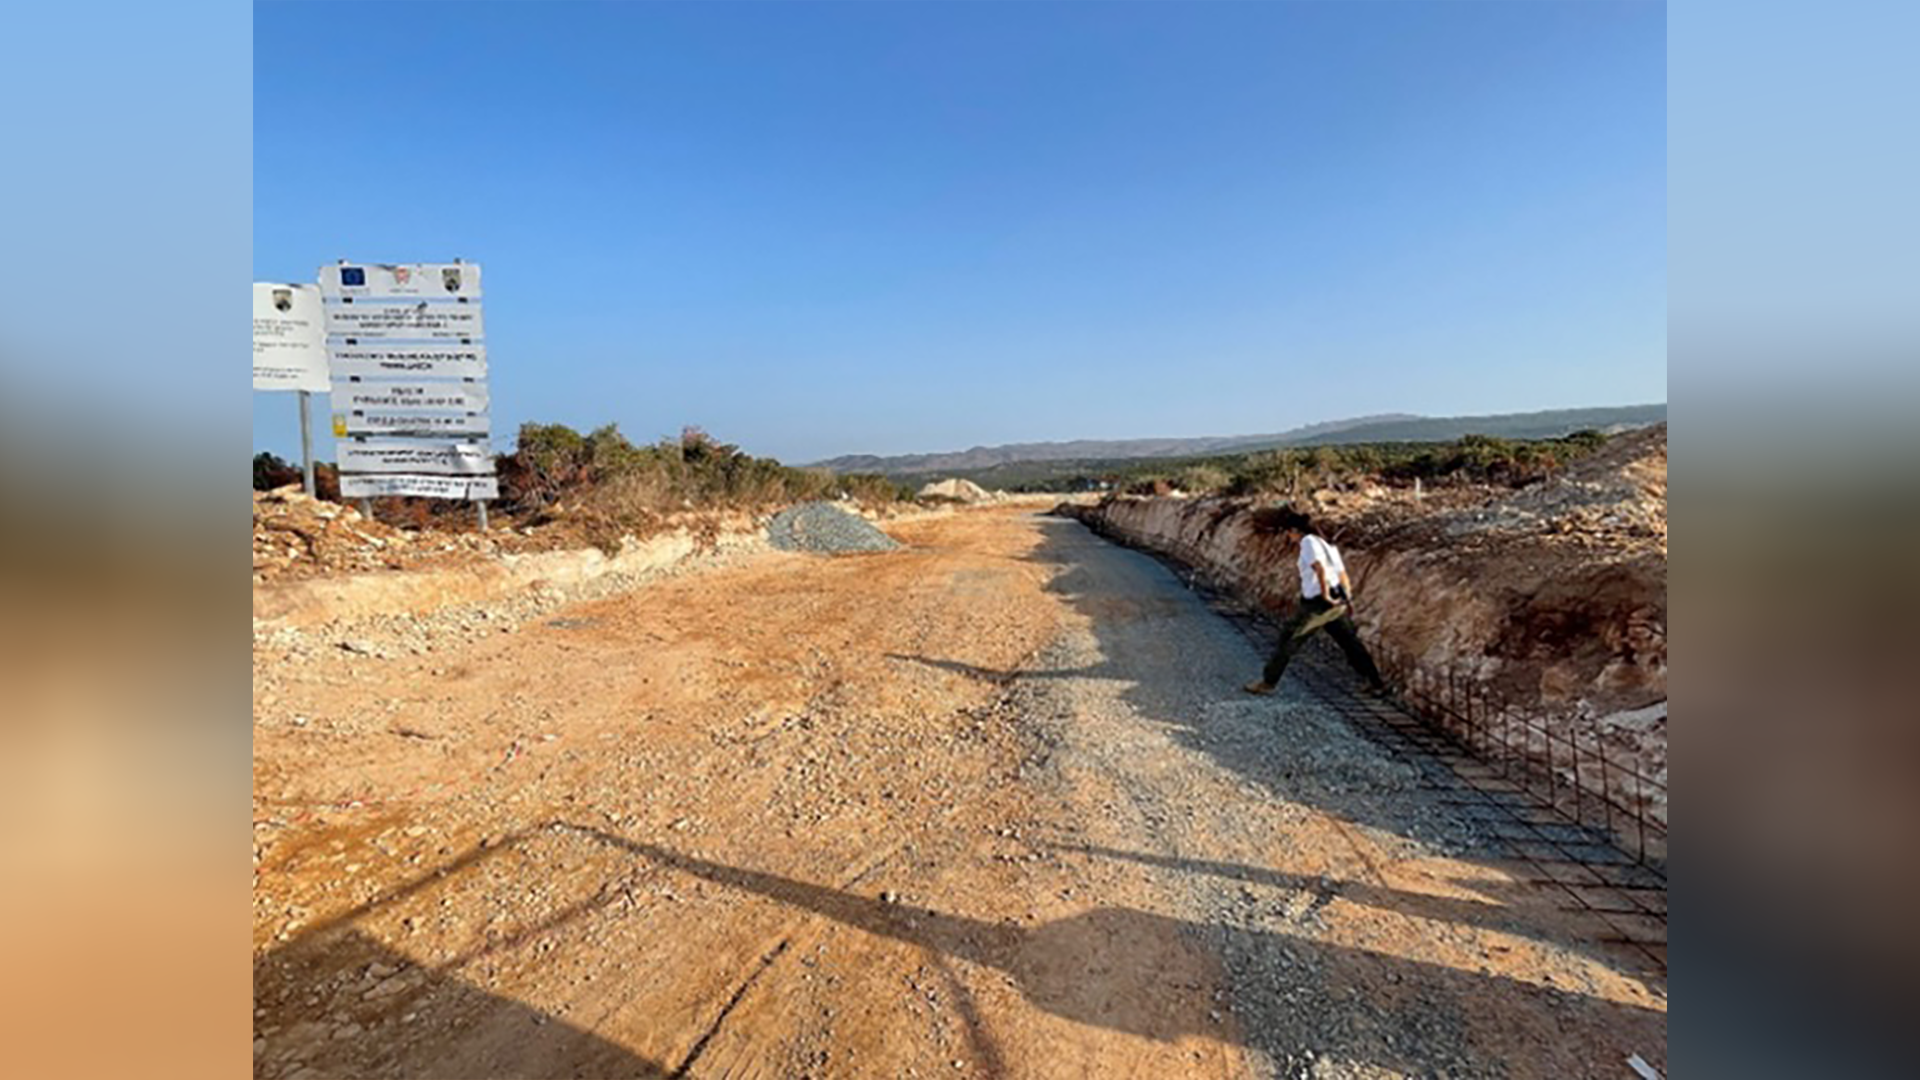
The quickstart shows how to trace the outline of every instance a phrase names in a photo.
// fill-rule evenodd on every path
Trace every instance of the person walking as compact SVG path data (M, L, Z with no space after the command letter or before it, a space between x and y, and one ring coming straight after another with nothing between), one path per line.
M1351 617L1351 584L1338 549L1314 532L1310 517L1288 508L1279 511L1280 531L1289 547L1297 545L1301 598L1294 613L1281 628L1279 643L1265 667L1262 678L1243 687L1249 694L1272 694L1293 655L1313 633L1323 629L1334 639L1355 671L1376 691L1385 691L1385 684L1374 661L1358 634Z

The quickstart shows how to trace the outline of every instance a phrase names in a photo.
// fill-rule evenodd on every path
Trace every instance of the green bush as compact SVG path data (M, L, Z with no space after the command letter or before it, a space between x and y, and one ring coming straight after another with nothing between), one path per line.
M1227 470L1215 465L1202 463L1188 466L1177 471L1172 478L1175 486L1183 491L1196 494L1210 494L1223 490L1232 482L1233 478Z
M644 446L634 444L610 424L583 436L562 424L523 424L515 452L500 459L502 499L509 509L537 510L558 503L575 504L588 514L622 526L641 525L673 512L691 509L758 510L794 502L845 497L872 503L892 503L904 497L901 485L880 476L838 476L829 470L790 468L773 459L753 457L695 427L684 428L679 437Z
M300 466L288 462L272 453L263 451L254 455L252 462L253 490L258 491L267 491L301 481L303 477Z

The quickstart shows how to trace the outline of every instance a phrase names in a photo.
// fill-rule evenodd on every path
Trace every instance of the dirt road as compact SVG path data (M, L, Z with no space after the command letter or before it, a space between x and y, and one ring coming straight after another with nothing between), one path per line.
M777 554L565 609L506 632L292 651L255 647L255 1066L261 1077L1340 1076L1627 1076L1630 1053L1665 1068L1665 977L1597 942L1603 930L1517 877L1485 839L1410 782L1415 768L1358 736L1294 679L1271 700L1239 695L1259 661L1254 647L1154 561L1096 539L1072 521L998 509L894 526L906 551L834 558Z

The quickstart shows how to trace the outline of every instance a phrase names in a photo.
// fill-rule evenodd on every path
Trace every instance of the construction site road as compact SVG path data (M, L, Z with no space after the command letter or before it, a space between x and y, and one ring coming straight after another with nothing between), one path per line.
M305 650L255 643L255 1075L279 1080L333 1077L1632 1077L1628 1057L1666 1069L1665 976L1496 856L1409 781L1414 768L1354 732L1293 674L1272 698L1240 693L1262 660L1255 646L1159 563L1032 510L992 507L891 526L903 550L835 557L772 552L559 610L491 633Z

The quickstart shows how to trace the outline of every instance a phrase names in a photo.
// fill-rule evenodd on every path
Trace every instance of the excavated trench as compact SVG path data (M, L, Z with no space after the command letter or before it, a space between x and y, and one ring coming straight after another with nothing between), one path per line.
M1523 528L1481 531L1472 544L1457 538L1462 526L1501 518L1497 506L1381 526L1361 515L1321 514L1322 525L1340 544L1356 583L1356 622L1397 692L1392 729L1472 768L1492 770L1502 786L1663 875L1666 844L1665 554L1596 550L1590 545L1559 544ZM1152 497L1111 499L1092 506L1062 504L1058 511L1107 538L1164 560L1266 649L1277 622L1293 605L1294 554L1283 540L1262 532L1249 500Z

